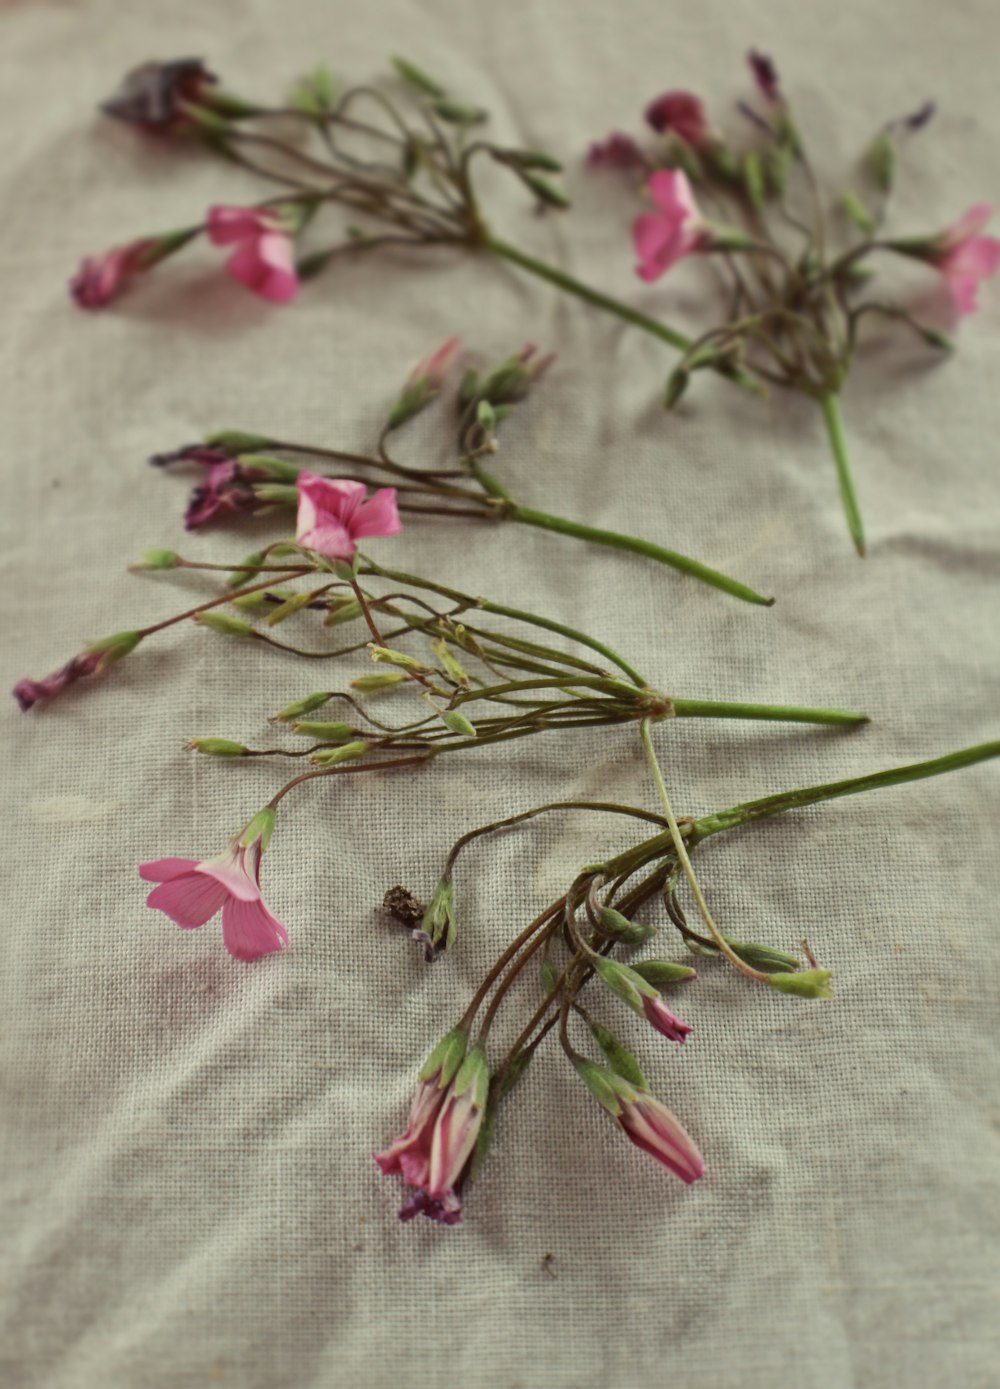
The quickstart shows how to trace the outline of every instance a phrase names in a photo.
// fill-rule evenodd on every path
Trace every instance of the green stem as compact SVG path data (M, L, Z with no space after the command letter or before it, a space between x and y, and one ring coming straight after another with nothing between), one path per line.
M1000 740L970 747L938 758L877 773L777 794L720 811L695 821L688 830L688 844L693 845L715 833L735 828L796 808L839 797L923 779L973 765L1000 755Z
M859 555L864 556L865 552L864 529L853 481L846 445L838 395L830 391L819 398L836 466L842 502L851 535Z
M558 268L542 261L487 233L481 244L494 253L563 290L606 312L610 313L677 348L686 351L692 346L692 339L616 299L592 288ZM752 376L732 366L718 368L719 372L747 389L759 394L763 392L761 384Z
M749 603L767 606L773 605L774 599L763 596L747 586L700 562L640 538L575 522L514 503L506 510L507 519L651 558Z
M679 717L705 717L795 722L839 726L852 726L870 722L869 716L862 713L833 709L822 709L723 701L687 699L671 699L674 714Z

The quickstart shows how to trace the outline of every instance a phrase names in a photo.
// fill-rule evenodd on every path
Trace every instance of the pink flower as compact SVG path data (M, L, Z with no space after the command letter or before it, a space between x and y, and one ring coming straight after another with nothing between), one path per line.
M12 692L22 711L27 711L40 701L53 698L79 679L103 672L109 664L126 656L141 640L142 632L131 630L121 632L92 643L61 668L40 680L25 678L17 682Z
M450 1033L428 1059L420 1074L422 1083L413 1104L406 1132L385 1151L373 1155L384 1174L400 1174L415 1192L400 1209L400 1219L406 1221L421 1213L444 1224L455 1224L461 1219L461 1189L478 1137L489 1088L489 1071L484 1052L477 1045L465 1056L466 1036L460 1029Z
M642 1003L643 1013L648 1022L661 1034L678 1043L683 1043L687 1035L693 1031L693 1027L680 1019L668 1008L660 995L654 992L653 994L642 993Z
M649 103L645 112L646 122L658 133L672 132L696 150L704 144L708 136L708 124L703 104L697 96L690 92L678 90L666 92Z
M673 1114L646 1090L644 1084L633 1083L607 1067L597 1065L583 1057L575 1057L574 1062L578 1073L603 1108L611 1115L630 1141L654 1158L687 1183L692 1183L704 1173L704 1162L693 1140Z
M356 540L363 537L395 534L403 528L396 507L396 488L379 488L368 498L363 483L334 479L302 470L298 477L299 499L296 534L299 544L334 559L351 559L356 551Z
M212 242L217 245L236 244L236 250L227 263L228 273L256 293L274 302L286 303L295 296L299 283L294 260L294 245L286 224L278 214L267 209L217 205L210 208L207 217L207 231Z
M115 299L128 280L151 266L150 252L158 245L158 238L146 238L95 256L85 257L69 285L71 296L79 307L92 310L104 307Z
M274 811L267 807L256 815L241 835L217 858L203 862L182 858L163 858L138 865L141 878L160 884L148 895L146 904L165 913L182 928L199 928L221 910L223 939L228 951L237 959L250 961L287 947L288 939L286 929L264 904L259 884L260 858L273 829Z
M704 1174L704 1161L693 1140L673 1114L650 1094L636 1090L634 1099L620 1097L621 1107L617 1122L630 1141L661 1163L687 1184L691 1184Z
M251 513L269 504L257 497L251 484L267 475L224 456L219 460L208 465L204 482L192 489L184 517L185 528L189 530L197 529L218 518L224 519L228 515Z
M612 132L602 142L593 142L590 146L587 157L588 164L596 167L605 166L624 169L643 167L648 163L642 151L632 136L619 132Z
M993 277L1000 263L1000 240L990 236L979 235L990 219L994 210L992 204L980 203L972 207L937 239L933 252L929 258L943 276L953 301L961 313L974 312L977 306L976 298L979 281Z
M444 387L447 376L461 348L460 338L452 337L414 367L390 410L387 423L389 429L397 428L412 418L439 396Z
M641 215L635 219L633 226L634 243L639 262L635 271L644 281L653 281L684 256L710 245L711 235L695 203L687 176L680 170L658 170L649 180L649 192L659 211Z

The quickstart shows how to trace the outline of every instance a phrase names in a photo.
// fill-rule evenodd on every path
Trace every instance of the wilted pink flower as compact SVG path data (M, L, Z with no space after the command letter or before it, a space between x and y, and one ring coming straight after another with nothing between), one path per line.
M209 209L206 225L209 237L215 245L236 245L236 250L227 263L228 273L256 293L274 302L288 302L295 296L299 283L294 260L294 245L285 221L273 211L260 208L217 205Z
M287 947L288 939L286 929L264 904L259 883L260 859L274 824L274 811L267 807L251 820L244 833L219 857L204 862L182 858L163 858L138 865L141 878L160 884L147 896L147 905L164 912L179 926L189 929L200 927L222 910L222 936L227 949L235 958L250 961Z
M80 308L95 309L104 307L116 297L129 279L151 266L150 252L157 246L157 238L145 238L94 256L85 257L69 285L71 296Z
M704 1161L693 1140L673 1114L650 1094L636 1090L634 1099L620 1098L622 1109L616 1120L629 1140L653 1157L685 1182L691 1184L704 1174Z
M248 514L269 504L256 496L252 482L263 479L267 475L232 459L224 457L219 461L208 464L204 482L192 489L184 517L185 528L189 530L197 529L216 519L235 514Z
M678 90L666 92L649 103L645 111L645 119L654 131L661 134L671 132L696 149L704 144L709 134L708 122L702 102L694 93Z
M687 1035L694 1030L692 1026L683 1021L670 1010L658 993L650 994L642 993L642 1004L644 1016L658 1032L676 1042L683 1043Z
M76 655L64 666L40 680L25 678L17 682L12 692L22 711L27 711L40 701L53 698L79 679L100 673L110 664L126 656L141 640L142 634L137 631L124 631L90 644L83 653Z
M334 559L351 559L356 551L356 540L360 538L395 534L403 528L396 507L396 488L380 488L367 498L365 484L320 476L303 470L298 477L299 499L296 534L299 544Z
M980 203L972 207L937 239L932 253L928 258L943 275L949 292L957 308L963 313L974 312L977 306L976 296L979 282L992 277L1000 264L1000 239L979 234L989 221L994 211L992 204Z
M711 241L710 232L695 203L687 176L680 170L658 170L649 180L649 192L659 211L638 216L633 223L634 244L639 261L635 272L648 282L657 279L672 265L685 256L706 247Z
M128 72L116 94L101 105L101 110L117 119L140 126L150 132L163 133L171 132L188 121L181 104L187 102L203 103L210 95L210 88L218 81L199 59L181 59L165 63L148 62Z
M625 169L644 167L647 161L640 147L632 137L622 132L611 132L603 141L593 142L590 146L587 157L587 162L594 167L604 166Z

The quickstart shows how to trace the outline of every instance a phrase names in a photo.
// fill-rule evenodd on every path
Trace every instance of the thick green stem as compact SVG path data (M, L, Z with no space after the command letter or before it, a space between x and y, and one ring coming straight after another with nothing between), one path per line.
M877 773L777 794L720 811L695 821L687 830L688 845L693 845L715 833L731 829L800 807L839 797L906 783L960 769L1000 755L1000 741L994 741L962 750L937 758Z
M855 490L846 445L838 395L832 392L819 397L836 467L841 497L851 536L859 555L865 556L865 542L863 524Z
M493 236L486 235L481 244L493 252L542 279L600 309L611 314L682 351L690 349L693 344L690 338L624 303L589 286L556 267L546 263ZM747 389L759 394L763 391L761 384L752 376L728 364L718 369L720 373Z
M676 570L749 603L767 606L773 605L773 598L763 596L747 586L698 561L640 538L575 522L514 503L506 511L507 519L651 558Z
M841 726L853 726L870 722L866 714L841 710L707 700L685 699L672 699L671 704L675 715L679 717L706 717L755 720L767 720Z

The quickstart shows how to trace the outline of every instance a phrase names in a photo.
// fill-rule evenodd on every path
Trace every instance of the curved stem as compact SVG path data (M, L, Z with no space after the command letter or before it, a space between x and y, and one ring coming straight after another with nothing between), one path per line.
M819 398L836 466L841 497L850 532L859 556L865 555L865 541L862 519L854 487L843 428L838 395L834 392L828 392Z
M676 570L749 603L770 606L774 603L773 597L766 597L738 581L698 561L666 548L640 538L575 522L514 503L506 509L507 519L651 558Z

